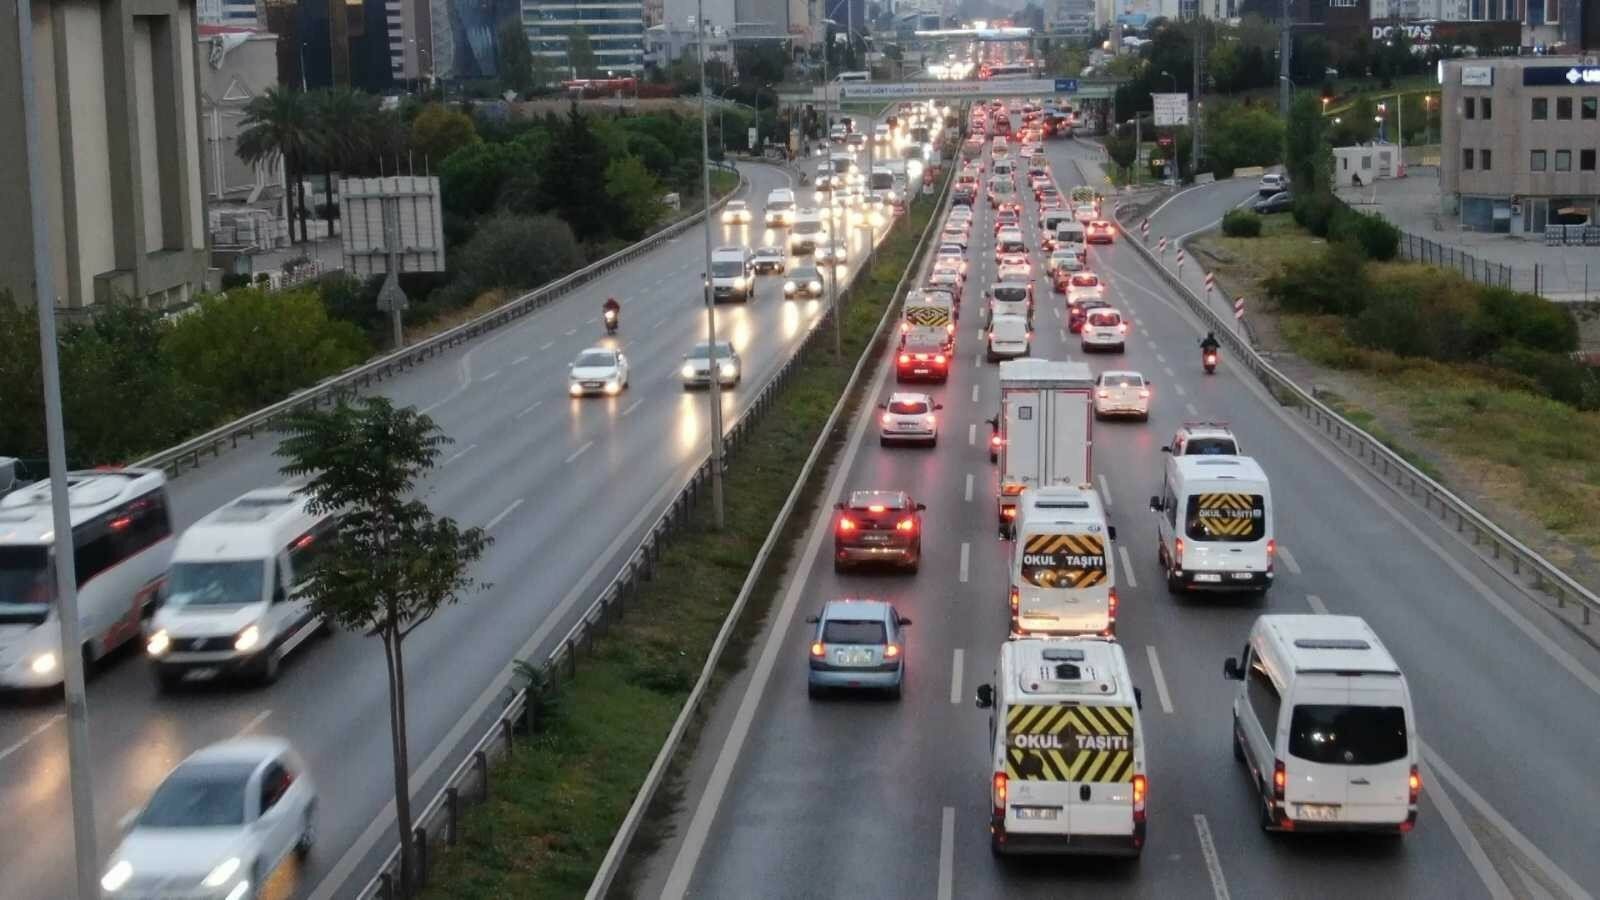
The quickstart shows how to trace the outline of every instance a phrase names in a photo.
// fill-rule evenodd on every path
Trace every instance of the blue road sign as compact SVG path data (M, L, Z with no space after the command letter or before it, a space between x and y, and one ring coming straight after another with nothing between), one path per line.
M1078 80L1074 78L1057 78L1055 81L1055 93L1078 93Z

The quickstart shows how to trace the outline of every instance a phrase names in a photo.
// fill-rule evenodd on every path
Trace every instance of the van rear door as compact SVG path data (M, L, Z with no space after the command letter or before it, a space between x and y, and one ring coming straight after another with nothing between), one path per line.
M1065 720L1076 708L1063 705L1013 704L1005 710L1005 770L1008 788L1007 805L1004 816L1004 828L1008 833L1062 835L1071 833L1071 809L1074 799L1067 763L1063 755L1068 745L1060 731L1066 727Z
M1371 692L1340 687L1319 688L1301 693L1291 713L1286 759L1287 779L1285 795L1289 813L1295 820L1336 822L1350 824L1397 824L1406 820L1409 810L1410 740L1404 705L1397 689L1374 697ZM1340 680L1354 682L1371 677L1381 677L1396 689L1399 683L1389 676L1357 676Z
M1076 720L1068 734L1076 752L1070 763L1071 782L1069 789L1075 799L1071 808L1070 827L1072 835L1130 835L1134 831L1133 810L1133 778L1135 774L1135 750L1134 709L1125 705L1109 706L1081 706L1074 709Z

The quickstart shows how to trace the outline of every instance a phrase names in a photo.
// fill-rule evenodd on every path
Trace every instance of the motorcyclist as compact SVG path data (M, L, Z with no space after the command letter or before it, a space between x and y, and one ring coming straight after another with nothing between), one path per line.
M1200 342L1200 346L1203 354L1209 354L1216 353L1220 347L1220 343L1215 337L1213 332L1208 331L1206 335Z
M620 304L615 297L608 297L603 304L603 316L609 329L620 325Z

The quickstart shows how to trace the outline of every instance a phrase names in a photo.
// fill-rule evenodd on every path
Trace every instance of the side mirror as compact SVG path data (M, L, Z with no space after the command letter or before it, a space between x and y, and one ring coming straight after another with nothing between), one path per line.
M1108 524L1107 529L1108 538L1112 541L1117 541L1117 535L1115 526L1109 526Z
M944 408L942 403L935 403L933 407L935 411L941 410Z
M1143 709L1142 692L1141 688L1135 687L1134 692L1136 707L1141 710Z
M1173 451L1171 445L1163 445L1160 450L1165 453L1172 453Z
M817 624L819 621L819 616L814 615L806 617L805 621L810 624Z
M1231 680L1243 680L1244 674L1240 667L1238 659L1233 657L1229 657L1225 659L1223 670L1226 679Z
M879 403L878 405L877 403L877 408L882 409L886 409L888 404L884 403Z
M897 620L897 624L902 627L913 625L913 620L905 617L899 617Z
M981 709L987 709L993 707L993 690L991 685L987 684L982 684L977 687L975 705Z
M288 595L286 590L280 581L275 587L272 602L275 604L286 602Z
M926 504L922 503L917 503L915 507L916 511L923 511L927 509Z
M834 503L833 507L836 510L843 510L846 508L846 504L842 501Z
M1149 500L1149 507L1151 511L1159 513L1163 510L1162 498L1152 495Z

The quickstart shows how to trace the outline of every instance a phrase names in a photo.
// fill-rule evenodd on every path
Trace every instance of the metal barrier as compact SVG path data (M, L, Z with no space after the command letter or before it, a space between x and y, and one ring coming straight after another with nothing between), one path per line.
M1565 612L1572 603L1582 628L1589 628L1600 605L1600 598L1534 550L1526 546L1467 503L1273 367L1138 240L1124 242L1132 246L1170 286L1198 318L1230 347L1234 358L1254 375L1283 406L1298 410L1308 422L1393 489L1414 501L1420 498L1424 510L1437 516L1442 527L1453 525L1459 536L1471 535L1471 544L1479 558L1510 582L1528 591L1542 594L1554 600L1556 608Z
M555 690L565 678L575 678L581 653L594 653L596 640L626 615L629 603L637 598L640 582L653 579L667 535L686 525L709 487L710 455L690 474L667 508L647 530L622 567L538 667L546 689ZM415 820L417 885L426 884L433 846L455 844L463 804L487 798L490 761L512 752L514 732L536 730L536 706L526 686L514 692L503 710ZM726 428L725 454L731 454L774 405L818 335L824 333L834 314L831 309L819 318L784 365L770 378L750 405ZM782 512L713 647L712 655L668 738L671 748L681 739L689 710L697 704L710 674L759 571L794 502L792 493ZM357 900L401 900L398 889L399 848L398 843L378 872L356 896ZM653 795L664 774L664 765L659 758L639 796ZM637 825L638 814L649 801L637 799L624 824L630 838ZM622 858L615 843L604 864L613 866L608 884ZM872 340L877 341L895 305L891 300ZM919 244L919 254L939 217L931 217ZM822 446L838 414L837 406L817 446ZM859 361L851 380L852 387L863 366ZM904 275L894 296L903 297ZM852 274L852 281L868 269L865 265ZM815 447L804 471L811 468L816 455ZM846 286L840 296L847 299L852 288ZM891 229L907 221L902 217Z
M308 403L315 410L325 401L332 404L402 370L431 359L441 352L512 322L654 249L693 227L708 211L699 211L681 219L650 236L618 252L523 295L499 307L447 331L355 367L281 401L131 464L136 467L165 469L169 477L178 478L186 468L198 468L202 455L218 456L225 447L236 448L241 437L255 437L257 430L270 430L278 419ZM711 205L712 213L749 186L742 175L739 187ZM719 161L710 163L713 168L737 173L736 166Z
M1513 267L1487 261L1460 250L1402 230L1398 255L1403 259L1437 266L1454 270L1471 280L1486 286L1512 287Z

